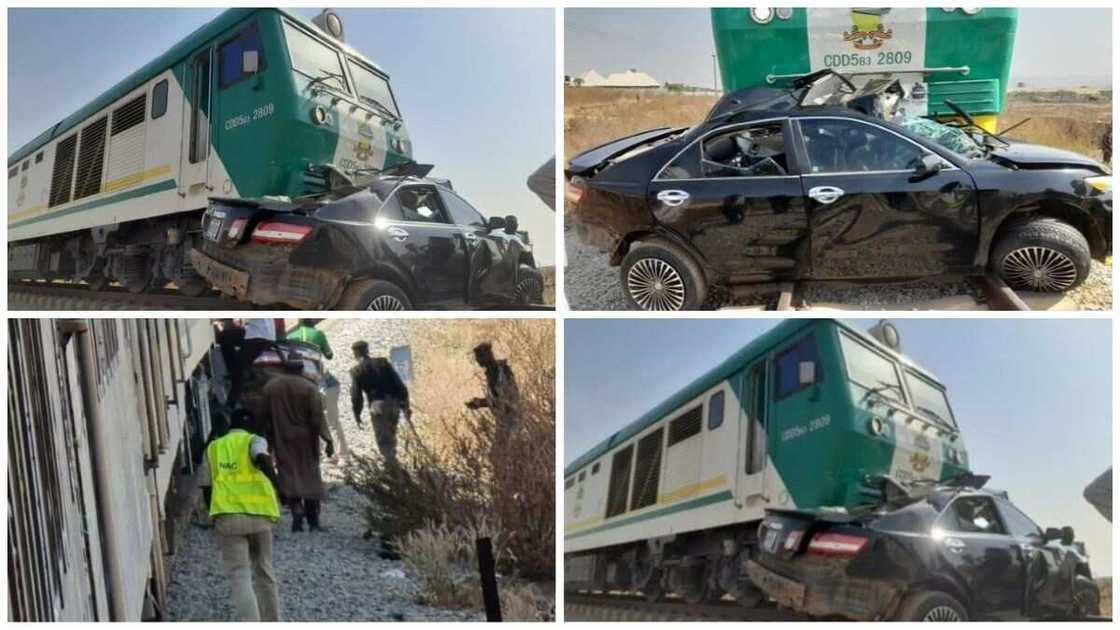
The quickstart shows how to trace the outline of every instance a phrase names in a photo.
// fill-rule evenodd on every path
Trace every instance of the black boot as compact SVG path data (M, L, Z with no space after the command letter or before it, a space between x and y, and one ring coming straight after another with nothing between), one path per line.
M328 530L321 525L320 517L321 513L321 502L318 500L309 500L305 502L307 510L307 515L310 531L320 531L324 532Z

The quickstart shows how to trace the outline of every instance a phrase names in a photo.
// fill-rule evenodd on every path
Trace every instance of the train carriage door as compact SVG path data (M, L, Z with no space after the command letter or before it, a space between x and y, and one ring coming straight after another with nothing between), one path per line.
M185 74L185 91L182 141L180 168L179 195L185 199L185 208L205 208L210 191L207 180L210 149L210 123L212 83L212 50L208 48L190 59Z
M766 359L761 359L735 378L740 379L739 391L741 412L740 421L738 470L736 490L737 506L742 507L758 501L758 497L764 493L764 476L766 472L768 453L766 382L767 378Z

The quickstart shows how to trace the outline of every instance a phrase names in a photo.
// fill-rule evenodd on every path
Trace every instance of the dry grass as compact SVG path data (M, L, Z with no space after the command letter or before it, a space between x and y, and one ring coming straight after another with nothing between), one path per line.
M691 126L704 118L719 97L712 95L693 96L641 90L599 88L565 88L565 157L569 159L583 151L614 139L652 128L664 126Z
M413 550L431 550L434 543L422 536L448 535L448 549L460 549L459 538L483 530L492 531L503 549L497 559L500 573L527 579L553 579L555 567L554 484L555 447L554 362L554 337L552 320L491 320L447 320L431 323L413 336L414 376L419 381L440 383L440 387L419 390L413 403L415 424L401 427L398 466L389 466L382 459L354 457L347 470L347 481L369 499L368 520L372 530L393 541L411 541ZM504 438L498 435L498 419L489 409L468 410L463 402L484 393L485 384L470 352L481 341L492 341L496 357L508 357L521 395L513 427ZM410 558L406 550L405 558L419 567L435 566L419 557ZM437 571L430 579L439 584L448 579ZM498 453L495 444L504 444Z
M713 95L692 96L639 90L620 90L601 88L565 88L565 155L568 160L578 153L616 138L658 126L690 126L702 120L718 98ZM1040 103L1024 99L1012 99L1000 119L1000 128L1006 128L1026 118L1033 119L1010 134L1017 139L1070 150L1101 159L1100 138L1111 119L1111 101Z

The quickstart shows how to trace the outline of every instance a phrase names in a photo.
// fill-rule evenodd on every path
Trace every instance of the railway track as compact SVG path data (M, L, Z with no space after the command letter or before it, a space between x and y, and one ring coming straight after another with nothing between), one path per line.
M998 276L987 274L964 277L958 276L946 276L941 279L947 282L956 282L965 280L975 289L977 296L975 300L977 306L996 311L1028 311L1032 310L1026 302ZM767 303L767 310L788 311L812 309L813 305L805 302L802 295L809 282L784 282L768 287L778 296ZM852 282L840 281L814 281L813 284L820 286L852 286ZM758 291L753 287L746 287L744 291ZM898 307L885 307L889 309Z
M809 617L771 606L748 609L729 601L714 602L699 604L689 604L681 600L668 599L651 604L639 596L624 594L592 594L566 593L564 599L564 621L649 621L653 622L676 621L787 621L808 620Z
M8 309L17 311L40 310L127 310L198 310L203 311L234 310L238 311L257 310L257 306L221 297L217 293L196 297L189 297L170 290L161 290L149 293L133 294L122 288L112 287L98 292L80 285L38 282L14 282L9 284L8 295Z

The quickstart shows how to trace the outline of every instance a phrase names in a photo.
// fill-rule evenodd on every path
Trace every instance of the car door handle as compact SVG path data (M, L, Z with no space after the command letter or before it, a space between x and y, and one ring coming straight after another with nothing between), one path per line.
M408 239L409 235L407 231L402 228L398 227L391 227L386 230L389 235L395 240L399 242L402 242Z
M944 544L951 552L959 553L963 551L965 547L965 543L961 540L957 538L950 537L943 540Z
M844 190L833 186L818 186L809 190L809 197L825 205L830 204L834 202L844 195Z
M672 207L678 207L684 204L689 200L690 196L687 192L680 190L662 190L657 195L657 199L666 205Z

